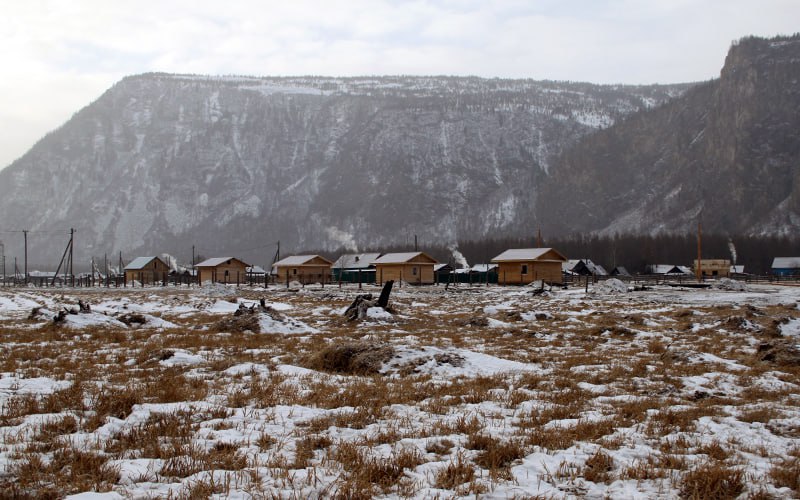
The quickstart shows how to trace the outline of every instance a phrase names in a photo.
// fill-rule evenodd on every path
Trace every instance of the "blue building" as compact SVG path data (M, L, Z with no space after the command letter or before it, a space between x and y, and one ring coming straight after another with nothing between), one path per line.
M775 257L772 264L771 271L774 276L800 276L800 257Z

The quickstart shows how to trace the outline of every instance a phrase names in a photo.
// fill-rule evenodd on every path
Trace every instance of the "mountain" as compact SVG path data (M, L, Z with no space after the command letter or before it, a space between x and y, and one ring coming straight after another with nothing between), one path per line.
M540 185L553 175L554 160L583 138L639 111L652 109L683 94L691 85L614 86L581 83L453 77L271 78L146 74L123 79L0 173L0 210L5 228L30 230L29 259L54 266L63 251L69 227L76 228L76 259L123 251L127 257L167 252L188 258L192 244L204 255L233 255L264 261L279 240L285 252L314 248L371 247L409 243L418 234L423 244L533 231L538 221L535 206ZM6 254L22 254L16 240L6 240Z
M719 78L693 87L683 95L661 106L629 115L605 130L585 136L553 162L552 174L540 186L537 210L545 227L551 232L567 228L570 232L612 235L616 233L653 234L660 232L684 233L694 231L700 221L704 230L724 234L795 235L800 227L800 78L800 35L768 39L748 37L731 46Z

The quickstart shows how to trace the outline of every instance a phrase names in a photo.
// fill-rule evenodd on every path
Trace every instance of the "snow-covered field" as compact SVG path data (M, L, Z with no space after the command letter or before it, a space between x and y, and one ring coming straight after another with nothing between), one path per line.
M741 291L664 288L628 292L615 286L551 291L542 297L529 288L405 287L393 292L390 312L371 308L363 321L348 321L341 315L359 291L352 288L259 289L249 288L89 290L0 289L0 496L24 498L75 496L79 498L330 498L452 498L650 498L654 497L779 498L800 496L800 288L763 285ZM79 300L91 305L91 313L68 314L57 324L51 320L61 310L76 308ZM254 311L234 316L242 303Z

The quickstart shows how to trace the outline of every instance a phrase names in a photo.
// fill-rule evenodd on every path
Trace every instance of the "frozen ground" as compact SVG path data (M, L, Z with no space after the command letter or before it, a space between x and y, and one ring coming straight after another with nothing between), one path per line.
M528 288L404 288L392 294L392 313L371 309L363 322L347 322L341 315L358 291L333 287L295 291L255 288L90 290L0 290L0 497L151 498L157 497L290 498L454 498L650 498L654 497L779 498L800 496L800 309L800 287L752 286L743 291L658 288L632 293L616 287L554 291L538 297ZM78 299L91 304L91 314L67 314L59 325L50 320L59 310L77 308ZM255 306L263 298L268 308L235 318L239 305Z

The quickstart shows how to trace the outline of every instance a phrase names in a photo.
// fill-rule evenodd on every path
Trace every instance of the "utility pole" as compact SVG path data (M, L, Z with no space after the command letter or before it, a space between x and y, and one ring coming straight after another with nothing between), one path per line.
M702 265L701 261L702 257L702 248L701 244L702 234L701 224L698 220L697 246L698 255L697 258L697 262L696 275L698 282L701 282L703 277L702 270Z
M194 269L195 265L195 245L192 245L192 259L191 261L192 265L192 269Z
M25 282L27 285L28 279L28 273L27 250L27 235L28 231L27 229L22 231L24 236L24 274Z
M537 230L537 248L542 248L541 230L540 226Z
M414 238L414 251L416 252L418 251L418 247L417 236L415 233Z
M69 267L69 274L71 278L72 284L74 287L74 273L73 264L74 234L74 229L70 228L69 254L69 259L68 263Z

